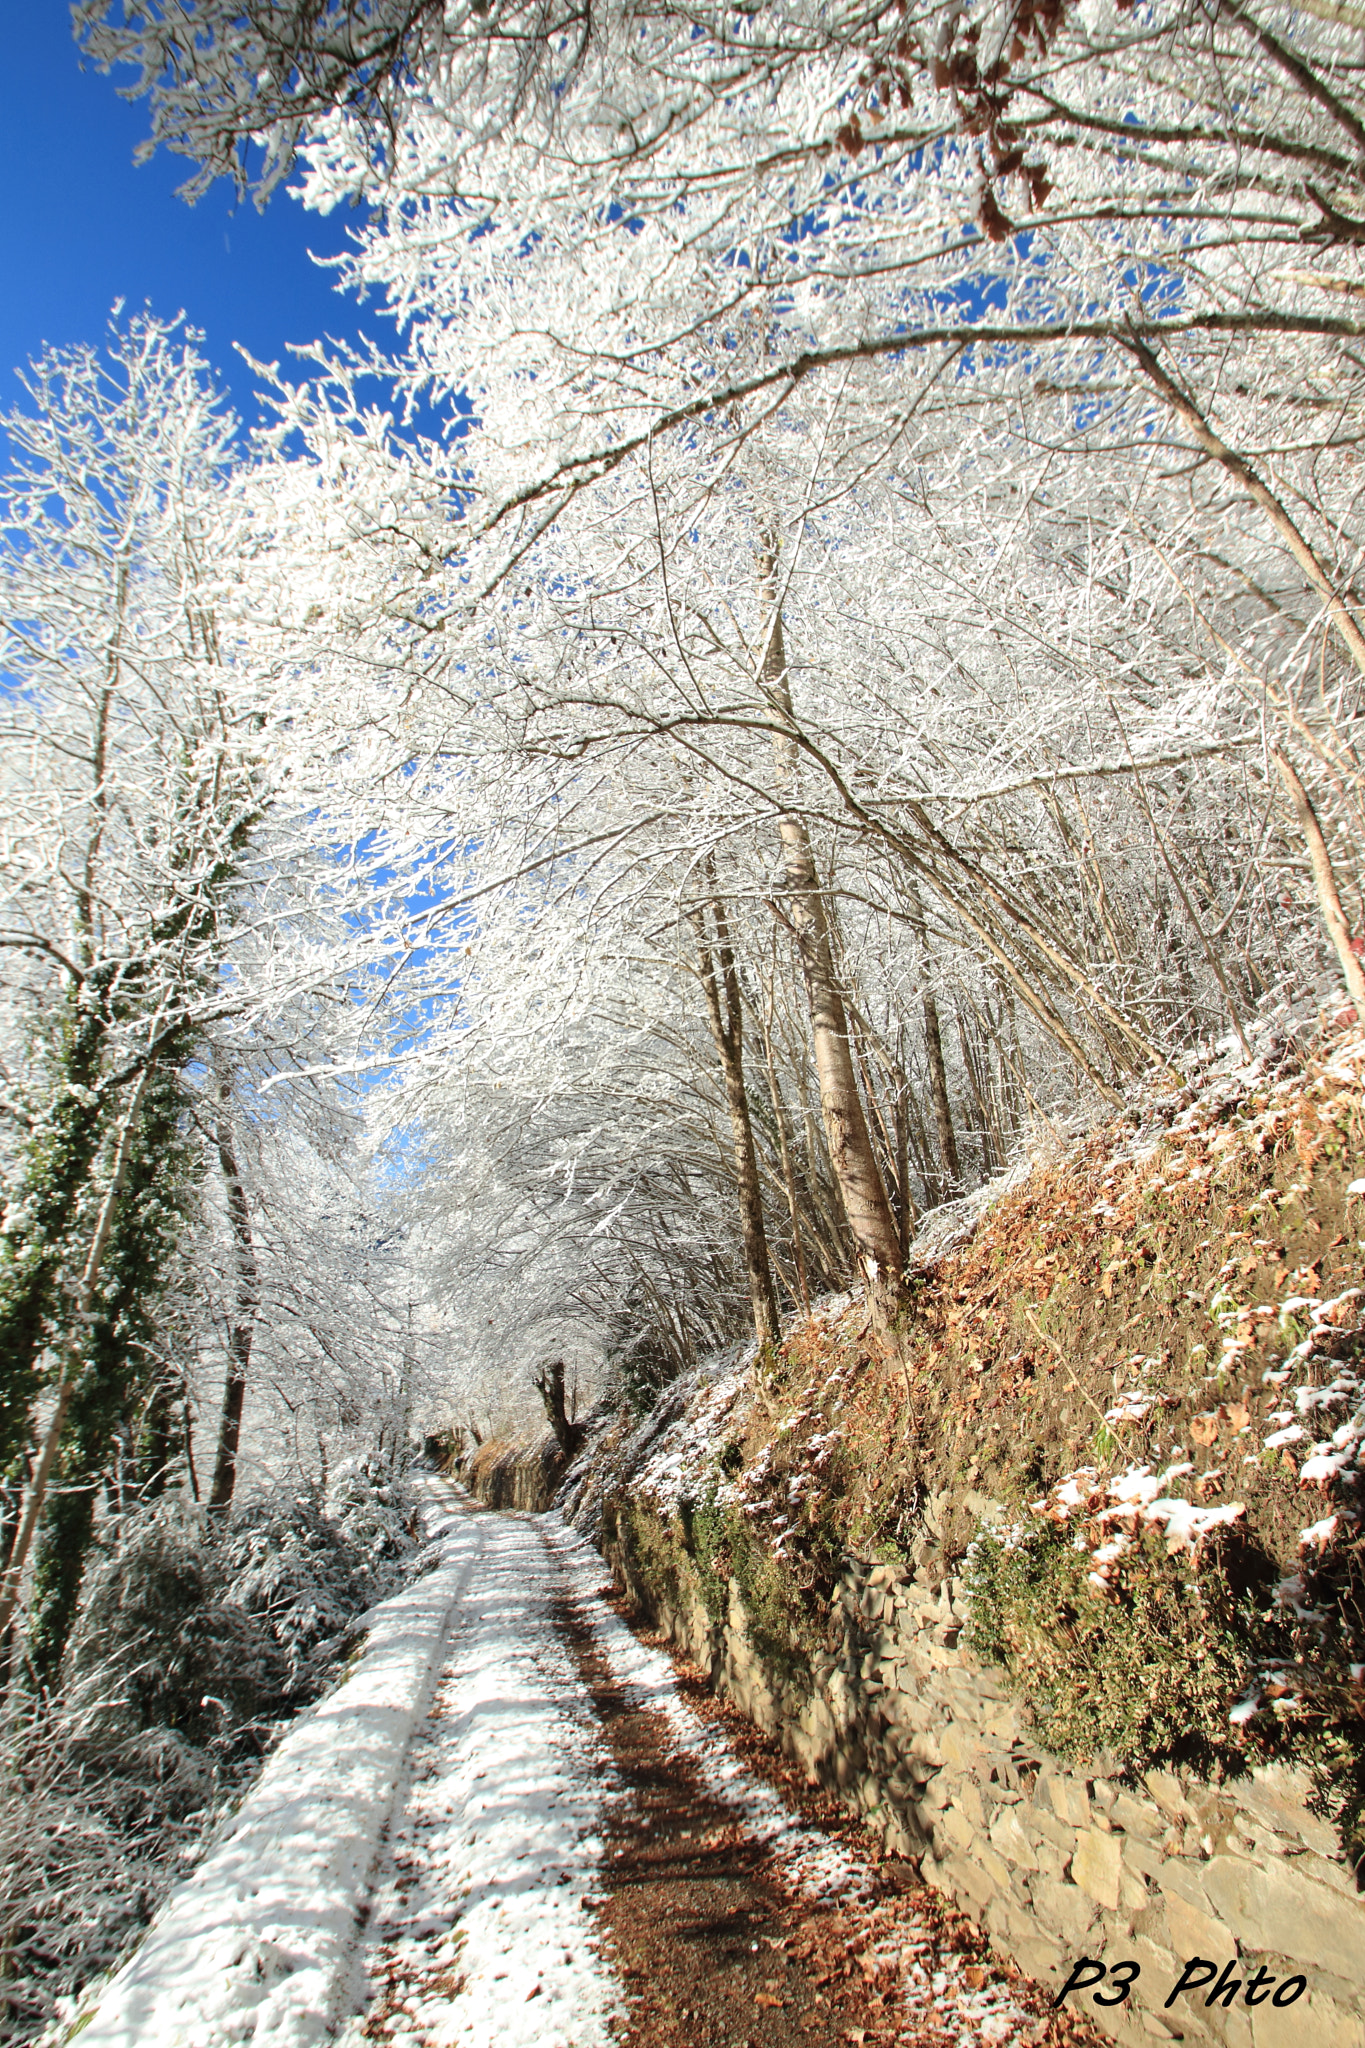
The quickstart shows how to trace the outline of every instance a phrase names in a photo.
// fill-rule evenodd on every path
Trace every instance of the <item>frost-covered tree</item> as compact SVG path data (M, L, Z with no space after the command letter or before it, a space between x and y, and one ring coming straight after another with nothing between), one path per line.
M149 1323L180 1230L194 1210L196 1168L175 1171L191 1109L185 1079L212 1037L225 1052L256 1043L291 1006L293 1059L362 1065L380 962L402 943L403 867L378 811L358 823L351 799L367 774L356 699L374 681L357 656L338 669L306 621L335 611L346 588L345 556L328 529L311 533L312 556L290 551L288 473L247 452L189 337L147 314L113 330L107 350L49 351L29 376L30 406L7 421L14 461L1 489L0 654L8 683L0 708L4 794L0 836L0 1059L3 1063L5 1215L0 1247L0 1454L8 1505L3 1613L12 1611L54 1474L60 1477L41 1539L37 1585L49 1648L65 1628L106 1460L150 1398L154 1439L165 1416ZM304 1013L321 990L347 1026L322 1042ZM320 547L332 547L327 573L309 584Z
M674 1364L749 1304L765 1328L764 1253L785 1303L861 1264L889 1324L917 1212L985 1177L1048 1120L1119 1097L1138 1073L1284 999L1365 987L1358 959L1362 636L1356 590L1361 90L1354 8L1115 7L708 10L282 5L267 10L83 9L91 55L140 62L158 133L211 169L244 169L247 137L266 136L265 185L297 150L309 204L365 203L348 279L386 297L404 332L392 365L319 350L298 389L278 388L277 494L322 612L314 656L353 710L343 772L379 806L387 842L432 877L422 947L410 957L412 1104L460 1195L449 1270L496 1334L503 1299L536 1328L571 1303L601 1349L615 1317L637 1320ZM417 402L473 409L444 442L412 431ZM368 402L369 375L390 379L392 415ZM611 1203L590 1216L576 1161ZM542 978L529 999L496 963Z

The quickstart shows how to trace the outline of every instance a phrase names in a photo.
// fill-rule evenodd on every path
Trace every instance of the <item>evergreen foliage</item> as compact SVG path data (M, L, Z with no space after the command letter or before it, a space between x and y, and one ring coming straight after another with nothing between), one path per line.
M0 2011L8 2000L8 2040L36 2038L64 1997L115 1962L197 1849L213 1820L248 1782L286 1720L330 1683L360 1615L398 1588L415 1558L411 1501L400 1476L360 1457L339 1470L329 1500L267 1497L231 1519L214 1518L174 1497L132 1509L99 1527L63 1669L64 1691L12 1702L0 1729Z

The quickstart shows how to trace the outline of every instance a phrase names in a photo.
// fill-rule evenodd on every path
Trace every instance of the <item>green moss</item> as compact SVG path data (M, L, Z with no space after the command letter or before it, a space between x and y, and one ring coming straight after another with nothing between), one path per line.
M1221 1559L1206 1557L1197 1574L1180 1558L1168 1558L1159 1539L1152 1536L1131 1554L1111 1598L1090 1586L1091 1557L1075 1548L1069 1534L1048 1522L1013 1543L983 1529L971 1547L965 1573L971 1617L964 1639L986 1660L1005 1666L1013 1692L1031 1706L1042 1744L1065 1759L1082 1763L1104 1754L1133 1769L1176 1760L1212 1773L1240 1766L1245 1751L1234 1739L1227 1714L1264 1655L1272 1654L1268 1623L1251 1591L1238 1589Z

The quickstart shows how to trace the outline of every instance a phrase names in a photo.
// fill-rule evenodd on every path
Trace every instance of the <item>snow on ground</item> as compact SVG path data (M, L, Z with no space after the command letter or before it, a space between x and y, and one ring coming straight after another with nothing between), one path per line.
M310 2048L328 2038L346 1990L358 1916L369 1896L377 1855L394 1808L414 1730L425 1717L448 1631L477 1559L475 1549L459 1540L465 1518L448 1512L431 1534L440 1540L436 1567L370 1613L365 1648L342 1685L293 1724L202 1864L167 1900L133 1957L84 2006L94 2014L78 2032L84 2048Z
M864 1891L872 1880L870 1867L819 1832L805 1826L780 1796L730 1751L717 1744L714 1730L690 1708L678 1690L672 1666L666 1654L643 1643L597 1595L605 1573L601 1558L557 1516L545 1516L542 1525L546 1545L559 1560L570 1587L592 1625L617 1681L638 1705L654 1709L664 1717L674 1744L696 1768L704 1791L743 1818L750 1838L765 1845L779 1860L784 1877L811 1897L845 1899Z
M803 1823L683 1700L667 1657L641 1642L602 1599L603 1561L560 1518L480 1513L432 1480L431 1499L443 1503L433 1569L372 1613L366 1649L339 1689L294 1724L204 1863L168 1900L135 1956L88 2006L81 2048L352 2048L377 2040L402 2048L608 2048L625 2018L625 1997L596 1935L608 1823L623 1791L560 1620L566 1599L596 1634L616 1683L639 1706L658 1714L709 1796L730 1807L794 1892L861 1910L877 1889L872 1864ZM1005 2042L1023 2019L999 1982L969 1989L953 1959L937 1955L925 1930L924 1961L910 1971L904 2019L927 2013L965 2042Z
M561 1576L532 1519L470 1513L457 1535L476 1561L431 1720L414 1745L411 1798L394 1836L390 1868L379 1897L362 1966L380 2003L369 2022L353 2021L341 2038L344 2048L379 2035L401 2047L606 2048L622 2001L617 1983L598 1953L593 1929L604 1805L616 1782L589 1701L551 1616Z

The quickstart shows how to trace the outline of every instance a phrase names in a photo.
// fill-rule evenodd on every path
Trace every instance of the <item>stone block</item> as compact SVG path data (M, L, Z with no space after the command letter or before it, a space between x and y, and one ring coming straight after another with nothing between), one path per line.
M1163 1890L1173 1890L1207 1913L1212 1909L1201 1880L1201 1873L1208 1866L1189 1857L1167 1856L1159 1864L1158 1882Z
M970 1769L978 1746L967 1739L954 1723L949 1723L940 1731L939 1746L943 1764L956 1771L964 1772Z
M978 1841L974 1853L975 1859L980 1868L987 1874L1001 1893L1007 1894L1011 1891L1014 1881L1014 1874L1002 1857L984 1843Z
M1057 1819L1079 1829L1087 1826L1090 1819L1089 1800L1084 1782L1068 1776L1058 1775L1048 1780L1048 1791Z
M1176 1955L1186 1960L1201 1956L1221 1964L1234 1959L1237 1954L1237 1945L1227 1927L1185 1896L1163 1884L1162 1891L1171 1945Z
M1253 2048L1252 2014L1245 2006L1234 2001L1232 2008L1225 2008L1221 2002L1212 2009L1205 2007L1202 1996L1198 1998L1199 2018L1222 2048Z
M1029 1958L1021 1963L1031 1974L1046 1977L1061 1966L1064 1957L1061 1948L1040 1935L1036 1920L1031 1914L1022 1910L1014 1896L1006 1895L992 1902L986 1913L984 1923L998 1949L1018 1959Z
M1157 1839L1165 1832L1165 1822L1159 1809L1149 1802L1141 1801L1124 1791L1119 1791L1110 1812L1110 1818L1115 1825L1123 1828L1126 1833Z
M1118 1905L1121 1864L1121 1839L1093 1828L1081 1834L1071 1862L1072 1881L1101 1907L1114 1911Z
M939 1831L953 1847L965 1852L974 1849L976 1837L972 1824L961 1810L958 1801L954 1801L942 1814L939 1823Z
M931 1829L942 1812L950 1803L950 1795L946 1789L940 1790L939 1784L935 1782L928 1790L924 1798L916 1802L913 1809L917 1819L926 1830Z
M912 1817L900 1811L887 1816L884 1837L885 1845L889 1854L908 1860L914 1859L925 1847L926 1838Z
M1361 2017L1318 1995L1311 1989L1292 2005L1277 2009L1268 2001L1251 2012L1251 2038L1255 2048L1365 2048L1365 2022Z
M1354 1878L1344 1863L1336 1857L1328 1858L1310 1851L1296 1856L1293 1866L1299 1874L1355 1898L1357 1894Z
M1153 1770L1144 1774L1144 1782L1152 1798L1169 1820L1185 1823L1196 1818L1179 1780L1169 1771Z
M947 1879L947 1888L960 1900L970 1899L976 1907L983 1910L997 1893L996 1881L978 1862L959 1855L951 1855L941 1864Z
M1300 1874L1291 1858L1256 1864L1237 1857L1217 1856L1201 1872L1202 1883L1213 1908L1245 1950L1271 1951L1331 1971L1352 1984L1365 1985L1365 1904Z
M959 1786L954 1802L967 1817L978 1832L986 1832L986 1817L982 1802L980 1791L976 1785L970 1781Z
M1140 1966L1140 1974L1133 1987L1132 1999L1138 2003L1153 2010L1161 2010L1179 1974L1179 1966L1173 1953L1140 1933L1128 1937L1123 1960L1135 1960Z
M1031 1816L1031 1825L1067 1859L1074 1853L1077 1839L1077 1831L1051 1813L1035 1808Z
M1308 1811L1306 1802L1311 1793L1311 1780L1307 1771L1280 1764L1257 1767L1248 1778L1238 1780L1227 1788L1230 1798L1265 1824L1302 1839L1307 1846L1330 1859L1337 1857L1338 1847L1335 1832L1327 1822Z
M996 1816L989 1829L989 1838L995 1849L1010 1862L1028 1870L1038 1870L1039 1864L1035 1850L1019 1820L1016 1809L1006 1808Z
M1034 1979L1057 1990L1068 1972L1064 1951L1055 1944L1047 1941L1035 1925L1029 1934L1010 1943L1007 1951L1024 1971Z
M1123 1841L1123 1857L1126 1866L1149 1880L1155 1880L1168 1867L1169 1859L1158 1845L1129 1834Z
M1096 1917L1095 1902L1073 1884L1039 1876L1032 1881L1031 1893L1042 1931L1059 1938L1066 1949L1077 1950Z

